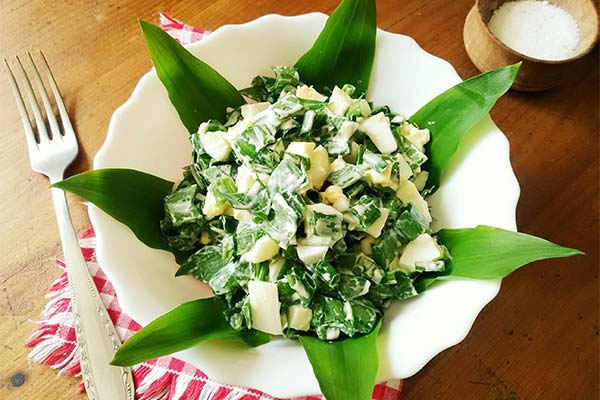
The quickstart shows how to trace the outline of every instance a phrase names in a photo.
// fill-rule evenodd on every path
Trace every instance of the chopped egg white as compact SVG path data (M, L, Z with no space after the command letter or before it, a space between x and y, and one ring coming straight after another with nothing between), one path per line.
M203 214L205 215L208 220L219 215L225 214L229 208L229 205L226 203L219 203L214 195L214 194L210 187L207 192L202 209Z
M290 142L285 151L287 153L298 155L302 157L308 158L310 159L311 154L315 148L315 143L311 142Z
M348 109L352 103L352 99L346 92L339 88L340 87L335 86L329 101L329 109L336 114L341 116L345 115Z
M363 99L360 99L359 101L359 105L361 113L361 114L363 117L367 117L371 115L371 108L367 100Z
M428 171L422 171L418 173L417 173L414 180L414 183L416 187L420 192L424 189L429 176L429 175Z
M437 243L435 239L428 234L425 233L420 235L415 239L407 244L399 260L400 267L406 271L413 272L416 270L416 264L425 264L443 258L443 251Z
M310 159L310 167L307 172L310 187L317 189L320 189L329 174L329 157L326 149L320 145L315 148L315 143L311 142L291 142L286 149L286 153L293 154Z
M269 108L270 103L266 102L261 102L257 103L246 104L241 106L241 112L243 119L251 121L255 116Z
M350 208L350 204L349 200L345 195L341 187L334 185L330 185L325 191L321 193L324 204L330 204L338 211L342 213L346 211Z
M239 221L251 222L253 221L253 217L251 213L247 210L237 209L233 208L233 218Z
M322 187L329 173L329 160L327 151L324 147L320 145L313 150L310 158L311 162L310 168L308 172L308 176L312 187L318 190Z
M358 128L359 124L357 122L351 121L344 121L341 126L339 132L339 134L347 140L350 139Z
M389 120L382 111L380 113L362 120L359 125L359 130L365 132L380 152L384 154L389 154L397 150L397 144L391 130Z
M296 97L308 100L313 100L321 102L325 102L327 100L327 96L322 95L316 90L312 87L306 85L298 86L296 90Z
M235 182L237 187L237 193L248 193L256 181L255 176L253 170L245 165L241 165L238 169L236 178Z
M413 182L406 180L400 180L398 189L396 192L397 197L404 203L408 204L412 204L426 220L428 223L432 221L431 215L427 203L420 194L417 188Z
M390 187L396 191L398 184L391 179L392 168L392 164L390 164L381 172L377 172L376 170L372 169L369 170L366 177L368 182L371 184L375 184L386 187Z
M408 139L419 151L424 152L424 145L429 142L430 138L430 133L428 129L420 129L413 125L405 121L400 130L400 134Z
M208 154L213 158L219 161L227 161L231 153L231 148L230 143L224 138L225 132L216 131L218 132L207 132L199 135L199 139L202 146L206 152Z
M278 289L275 283L251 280L248 284L250 311L252 319L252 328L264 332L275 335L280 335L283 333L280 316L280 303L278 297Z
M268 278L269 282L275 283L282 269L285 264L285 258L281 257L272 260L269 264L269 274Z
M380 216L366 231L368 234L375 238L379 237L386 222L389 215L389 210L386 208L380 208L381 214Z
M299 304L295 304L288 307L287 318L288 327L297 330L301 331L305 331L309 330L313 314L311 309L306 308Z
M330 172L334 172L343 168L348 164L343 160L344 159L339 158L330 163Z
M279 253L279 246L277 242L272 239L267 235L265 235L258 239L252 248L249 252L244 254L243 257L246 261L253 263L258 263L269 260Z
M404 157L404 156L400 155L400 156L396 158L399 171L400 180L401 179L405 179L407 180L413 176L413 172L408 163Z
M296 248L298 256L303 262L310 265L316 263L324 258L329 248L327 245L321 246L301 245L297 245Z

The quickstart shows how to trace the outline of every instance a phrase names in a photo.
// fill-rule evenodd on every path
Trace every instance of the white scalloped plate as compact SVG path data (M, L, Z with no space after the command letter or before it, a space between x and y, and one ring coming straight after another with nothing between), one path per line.
M378 340L380 363L377 381L409 377L417 372L438 353L464 339L479 312L498 292L501 282L461 280L440 284L417 298L395 303L386 313L382 330ZM516 230L515 213L519 187L510 164L508 140L490 119L486 119L472 130L456 158L451 173L446 176L441 188L430 200L436 229L443 227L468 227L485 224ZM155 73L151 71L142 77L129 100L116 111L111 120L106 141L94 160L94 168L120 167L137 169L172 180L180 179L182 167L190 163L191 149L186 132ZM208 296L210 292L203 284L189 277L174 277L177 266L170 253L147 248L124 226L92 206L89 214L97 234L99 262L113 283L123 310L143 325L185 301ZM270 74L270 65L291 65L309 48L325 23L326 14L313 13L294 17L269 15L243 25L224 26L199 43L189 46L190 51L216 69L238 87L246 87L256 74ZM318 384L302 348L297 342L280 339L255 349L236 343L209 342L175 355L196 366L218 382L255 388L280 397L290 397L319 392ZM460 81L453 67L445 61L425 52L409 37L378 30L375 62L368 98L378 104L389 104L393 110L408 116L438 94Z

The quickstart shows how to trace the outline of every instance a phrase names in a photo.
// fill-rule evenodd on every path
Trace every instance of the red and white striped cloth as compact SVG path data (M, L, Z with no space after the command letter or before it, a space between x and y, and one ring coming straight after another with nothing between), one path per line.
M137 365L133 369L137 400L277 400L273 397L260 391L249 388L236 387L215 382L194 366L172 357L167 356ZM63 270L62 275L49 287L48 302L43 311L41 321L26 344L31 350L29 357L32 361L59 370L59 374L79 375L80 371L74 327L74 320L71 308L71 297L63 261L55 261ZM122 340L126 340L142 327L121 310L112 285L96 261L96 242L93 228L88 228L81 237L80 244L86 262L110 316ZM185 45L200 40L211 32L189 26L162 13L160 13L161 27ZM373 400L399 400L403 381L390 381L376 386L373 395ZM322 399L321 394L293 399L297 400L315 400Z

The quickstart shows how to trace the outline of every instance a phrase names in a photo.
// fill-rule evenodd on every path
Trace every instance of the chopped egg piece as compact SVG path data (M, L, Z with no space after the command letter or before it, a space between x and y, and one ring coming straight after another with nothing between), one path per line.
M386 222L389 215L389 210L386 208L380 208L381 214L375 221L366 231L368 234L375 238L379 237Z
M348 109L352 103L351 97L344 91L337 86L335 86L329 101L329 106L330 110L336 114L341 116L345 115Z
M202 146L206 152L208 154L213 158L219 161L227 161L231 153L231 147L229 142L224 138L225 132L216 131L218 132L207 132L199 135L199 139Z
M280 303L278 297L278 289L276 284L269 282L251 280L248 283L248 288L250 308L250 312L252 319L252 328L267 333L275 335L279 335L283 333L281 324L280 313Z
M222 215L226 213L229 207L229 206L226 202L220 203L218 202L212 190L209 188L206 195L203 206L202 211L206 218L210 219L219 215Z
M253 170L245 165L241 165L238 169L236 178L235 183L236 181L237 191L239 193L248 193L256 181L255 176Z
M311 142L290 142L285 151L287 153L298 155L302 157L309 158L311 154L315 148L315 143Z
M233 218L239 221L252 222L253 220L252 214L247 210L236 209L234 208L232 214Z
M401 127L400 134L408 139L419 151L424 152L424 145L429 142L430 138L430 133L428 129L420 129L409 123L405 122Z
M301 245L297 245L296 249L298 256L300 260L307 264L314 264L324 258L329 248L328 246L319 246Z
M443 258L443 251L437 243L435 239L428 234L425 233L420 235L415 239L407 244L399 260L400 267L408 272L412 272L416 271L416 264L426 264Z
M429 173L426 171L422 171L418 173L417 173L414 180L414 183L417 188L419 192L423 190L424 189L429 176Z
M308 100L313 100L321 102L325 102L327 100L327 96L322 95L316 90L312 87L306 85L298 86L296 90L296 97Z
M312 187L317 190L321 188L325 181L329 173L329 160L327 151L324 147L320 145L313 150L310 158L311 162L311 166L308 172L308 176Z
M384 154L389 154L397 150L397 144L391 130L389 120L382 111L380 113L362 120L359 125L359 130L365 132L380 152Z
M294 304L288 308L287 317L288 327L296 330L303 331L308 331L310 327L310 323L312 319L312 310L303 306L298 304Z
M281 257L280 257L273 260L269 263L269 274L268 278L269 282L275 283L282 269L285 264L285 258Z
M253 263L258 263L269 260L279 253L279 246L277 242L276 242L267 235L265 235L258 239L252 248L249 252L244 254L243 258L247 261Z
M427 221L428 223L432 221L427 202L423 198L420 194L417 188L413 182L406 180L401 180L398 189L396 193L397 197L404 203L408 204L412 204Z
M269 108L270 103L266 102L260 102L258 103L244 104L240 108L243 119L248 120L252 120L255 116Z

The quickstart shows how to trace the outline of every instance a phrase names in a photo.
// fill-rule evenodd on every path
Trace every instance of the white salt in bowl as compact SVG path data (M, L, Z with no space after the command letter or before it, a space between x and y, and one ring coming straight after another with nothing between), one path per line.
M598 41L598 13L592 0L549 0L550 3L561 8L574 17L578 24L580 40L571 57L560 60L544 60L531 57L521 53L507 46L490 31L488 24L494 12L508 0L477 0L467 16L464 28L463 35L466 50L473 63L481 72L522 61L522 66L512 88L523 91L539 91L552 88L568 81L575 76L580 76L586 72L591 61L591 53Z

